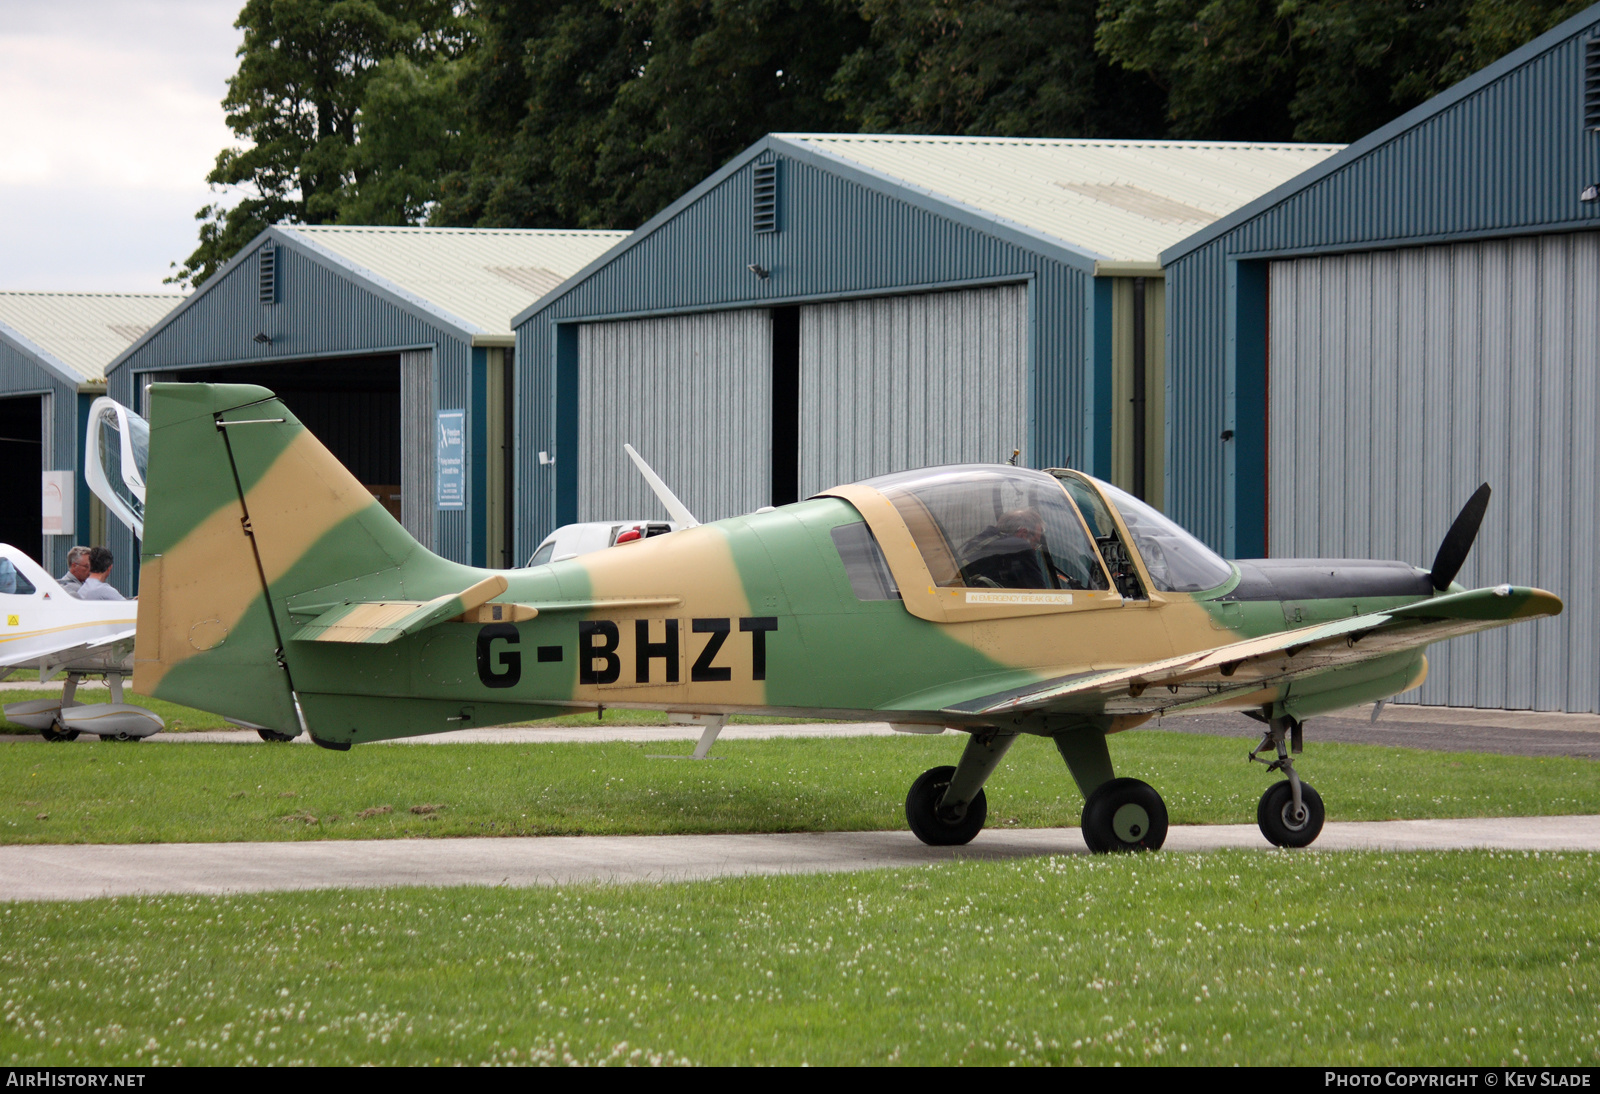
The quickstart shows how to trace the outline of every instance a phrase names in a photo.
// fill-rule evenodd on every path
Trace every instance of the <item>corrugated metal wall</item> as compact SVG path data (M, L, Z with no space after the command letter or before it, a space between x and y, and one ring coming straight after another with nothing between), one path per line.
M1236 539L1252 537L1232 523L1239 501L1263 472L1258 453L1237 453L1238 444L1220 439L1223 430L1243 426L1237 415L1257 413L1260 391L1229 389L1239 353L1256 334L1247 291L1243 299L1235 289L1248 262L1311 252L1370 250L1497 235L1530 234L1600 225L1600 203L1580 201L1582 189L1600 179L1600 134L1583 130L1583 43L1600 28L1592 10L1568 23L1531 57L1491 68L1455 95L1448 91L1436 107L1424 106L1420 117L1330 160L1332 171L1212 239L1195 248L1182 245L1170 252L1166 275L1168 298L1168 512L1213 546L1228 551Z
M1024 284L953 292L874 298L803 307L800 325L800 497L873 475L942 463L1004 462L1016 448L1027 448L1027 290Z
M192 368L328 358L334 368L339 357L419 350L432 356L433 406L470 408L471 345L464 334L427 321L342 272L332 269L300 250L293 240L271 232L276 248L278 304L261 304L254 248L207 283L196 298L117 364L107 377L112 398L132 406L134 374L150 371L181 373ZM475 514L469 509L434 513L431 548L455 561L470 562ZM434 424L430 413L424 432L406 436L405 449L432 459ZM271 337L270 343L255 342L257 333ZM421 428L420 418L410 420L412 429Z
M437 517L434 475L437 449L434 440L436 424L433 355L432 350L414 350L400 354L402 447L401 452L401 504L402 524L413 537L423 544L433 542Z
M517 545L522 558L555 526L557 507L557 466L538 463L540 450L557 456L558 407L565 405L557 381L558 326L641 315L816 303L828 297L901 295L910 290L957 289L967 283L1025 283L1029 306L1025 351L1030 379L1022 462L1031 466L1086 464L1087 293L1092 263L1075 264L1044 240L1029 246L997 224L990 231L936 211L908 188L898 196L830 167L779 151L776 142L764 142L755 156L741 162L627 249L517 327ZM752 168L757 162L779 161L779 232L755 234L752 223ZM769 274L764 280L747 268L756 263Z
M666 512L622 449L630 442L701 522L743 514L770 503L772 322L767 308L582 325L579 337L579 451L564 456L578 461L578 520L665 518Z
M1271 269L1270 464L1270 542L1272 555L1396 558L1427 567L1459 508L1481 481L1495 490L1483 529L1458 581L1470 587L1506 581L1548 588L1566 599L1566 612L1554 619L1456 640L1430 651L1432 670L1419 701L1449 705L1600 711L1600 674L1594 605L1600 536L1596 500L1600 359L1600 233L1580 233L1273 262Z
M35 358L0 336L0 398L17 395L45 395L41 412L49 418L41 422L44 444L42 462L45 470L72 470L78 473L81 458L76 417L77 401L76 386L62 381L55 372L41 366ZM77 541L66 542L67 537L47 537L47 557L40 562L55 575L65 571L65 552ZM76 535L87 534L81 526Z

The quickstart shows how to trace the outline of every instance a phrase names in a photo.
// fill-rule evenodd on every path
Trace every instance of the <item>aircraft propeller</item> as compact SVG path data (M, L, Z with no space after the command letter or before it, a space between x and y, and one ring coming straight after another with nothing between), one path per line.
M1485 482L1473 494L1462 508L1446 535L1435 558L1429 578L1435 589L1442 592L1448 588L1463 565L1479 531L1491 494L1491 487Z

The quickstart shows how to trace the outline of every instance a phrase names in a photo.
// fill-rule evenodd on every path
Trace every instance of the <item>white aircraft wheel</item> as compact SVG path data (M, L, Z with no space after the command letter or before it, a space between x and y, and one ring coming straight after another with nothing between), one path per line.
M906 800L906 816L911 830L922 843L932 846L955 846L967 844L983 829L987 814L986 796L981 789L968 805L962 819L952 821L940 816L937 807L957 769L952 766L942 766L927 770L913 782Z
M1297 817L1294 806L1292 788L1289 781L1283 780L1269 787L1260 800L1258 807L1258 826L1267 840L1278 847L1304 847L1310 845L1319 835L1325 821L1325 808L1319 794L1310 784L1302 780L1300 784L1303 813Z
M1158 850L1163 845L1168 828L1168 813L1164 802L1154 788L1139 780L1130 778L1117 778L1106 782L1089 795L1082 812L1082 835L1090 850L1096 853Z
M138 742L143 738L123 732L99 735L102 741L128 742Z

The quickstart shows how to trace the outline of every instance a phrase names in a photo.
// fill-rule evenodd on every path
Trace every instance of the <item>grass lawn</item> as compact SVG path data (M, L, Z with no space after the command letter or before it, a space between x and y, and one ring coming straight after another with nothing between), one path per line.
M693 742L503 745L362 746L343 754L302 746L10 743L0 773L0 843L200 841L443 836L901 829L905 789L924 768L956 761L962 742L951 738L907 736L884 738L805 738L718 742L713 762L652 761L646 753L689 752ZM1322 793L1331 820L1600 813L1600 763L1588 760L1445 753L1313 742L1299 769ZM1163 793L1174 824L1254 823L1257 799L1273 778L1243 760L1248 746L1240 740L1137 730L1112 740L1119 773L1143 778ZM988 785L990 825L1035 827L1077 823L1082 800L1050 742L1026 737L1015 746Z
M1600 894L1600 856L1477 852L1390 854L1229 852L1217 854L1056 858L816 877L735 879L658 886L421 890L157 898L0 906L0 1057L14 1065L599 1063L812 1064L894 1063L1471 1064L1600 1065L1600 979L1592 911Z

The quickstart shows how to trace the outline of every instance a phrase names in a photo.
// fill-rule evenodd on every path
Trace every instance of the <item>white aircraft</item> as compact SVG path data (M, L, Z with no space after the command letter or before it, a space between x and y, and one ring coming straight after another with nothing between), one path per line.
M21 668L38 668L42 682L64 670L68 675L61 697L9 704L2 707L6 720L38 731L49 741L69 741L86 732L105 739L135 740L164 729L163 719L149 710L123 702L123 679L131 673L136 617L136 602L81 601L67 592L27 554L7 544L0 544L0 681ZM109 509L138 533L142 531L144 475L148 449L148 424L113 401L101 398L90 407L91 428L86 445L86 478ZM80 681L90 675L103 675L110 686L112 703L82 704L75 697Z

